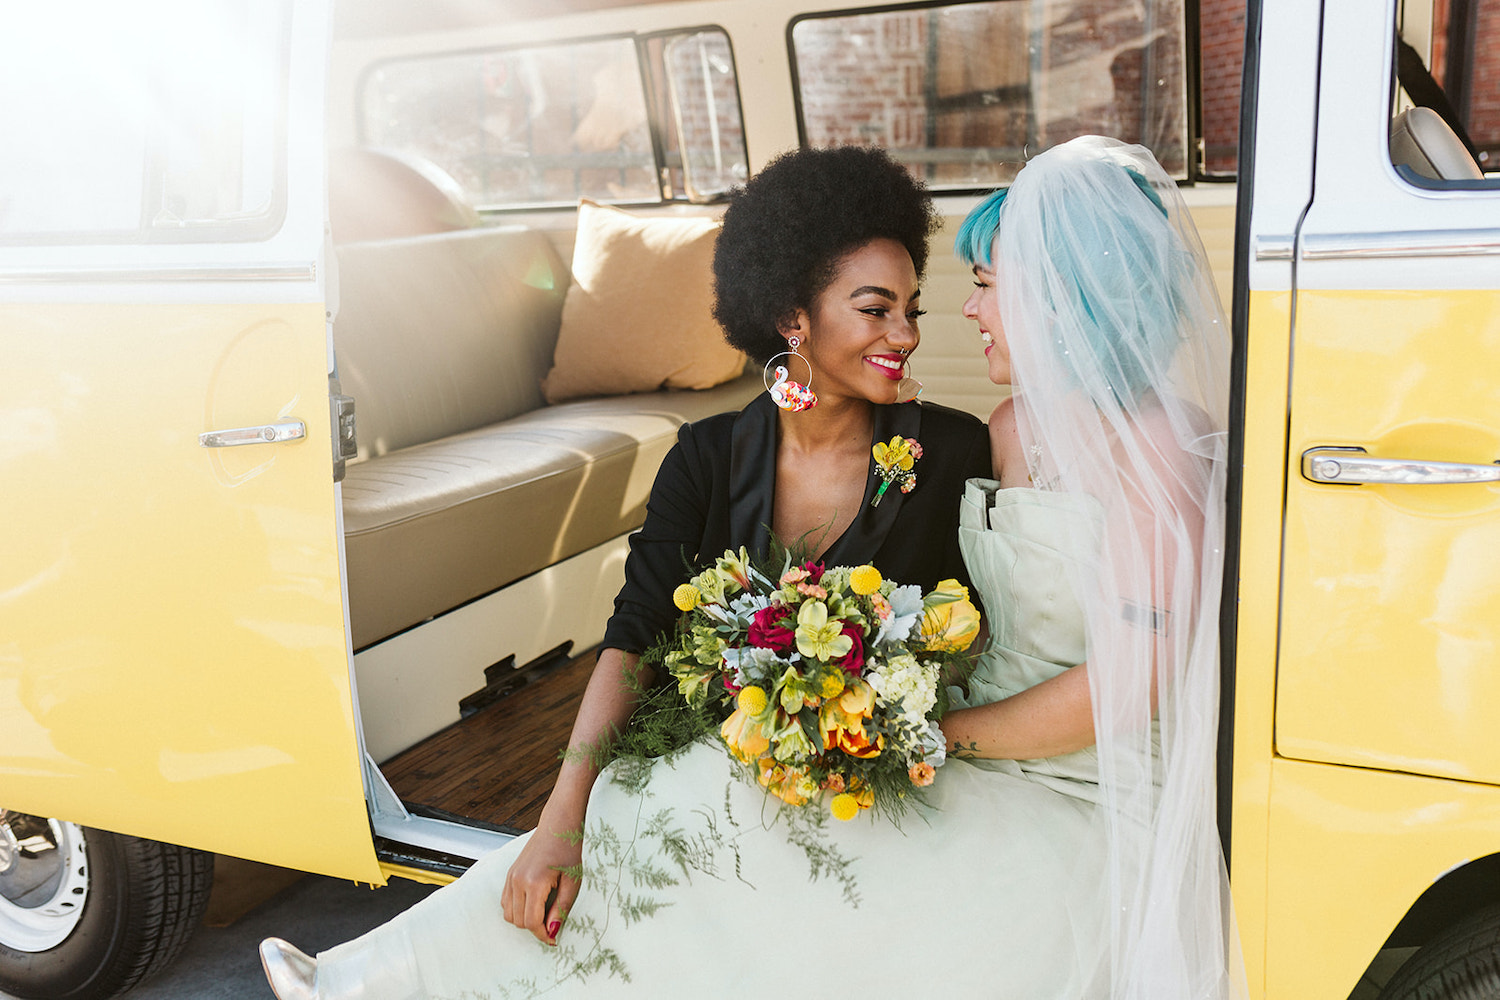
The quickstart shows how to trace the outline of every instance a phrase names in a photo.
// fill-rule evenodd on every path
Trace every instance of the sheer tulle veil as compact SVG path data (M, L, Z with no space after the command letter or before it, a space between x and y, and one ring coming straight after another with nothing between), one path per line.
M1109 953L1097 995L1144 1000L1229 997L1242 994L1237 943L1215 819L1215 757L1218 693L1218 619L1223 551L1229 338L1205 254L1176 186L1145 148L1088 135L1050 149L1029 161L1005 195L978 208L959 235L959 255L994 267L1001 321L1010 351L1018 425L1033 482L1043 488L1088 494L1103 507L1097 564L1080 566L1076 582L1086 610L1088 657L1108 854L1102 904L1109 915Z

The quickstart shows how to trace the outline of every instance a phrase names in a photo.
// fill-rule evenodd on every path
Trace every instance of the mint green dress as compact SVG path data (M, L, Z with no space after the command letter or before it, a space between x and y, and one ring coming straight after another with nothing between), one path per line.
M897 822L867 815L809 832L778 814L778 802L732 772L720 747L700 743L630 786L606 772L593 787L585 845L586 884L553 950L503 920L499 903L504 877L524 837L480 861L466 875L369 934L319 955L318 984L323 999L416 1000L420 998L583 997L947 996L1029 998L1092 998L1104 950L1099 894L1104 868L1096 798L1096 760L1091 750L1031 762L947 760L922 804ZM1100 515L1090 499L1028 489L998 490L991 480L970 480L962 503L961 544L993 635L959 704L978 705L1015 693L1085 659L1082 617L1070 584L1072 562L1098 543Z

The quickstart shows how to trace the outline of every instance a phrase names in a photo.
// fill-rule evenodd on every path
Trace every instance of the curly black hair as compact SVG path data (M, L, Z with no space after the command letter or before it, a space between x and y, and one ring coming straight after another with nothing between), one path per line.
M800 308L810 310L817 295L832 281L843 258L876 238L892 238L906 247L920 279L928 258L928 241L942 223L923 185L879 148L843 147L828 149L804 149L781 154L732 196L714 252L715 301L713 311L730 344L761 363L787 348L777 326Z

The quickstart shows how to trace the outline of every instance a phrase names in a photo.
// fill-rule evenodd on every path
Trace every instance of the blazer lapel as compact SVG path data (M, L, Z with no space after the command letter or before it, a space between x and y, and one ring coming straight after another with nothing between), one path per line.
M769 551L776 473L777 409L767 394L760 394L744 407L733 424L730 457L729 538L742 540L753 558L764 558Z
M826 566L855 565L872 560L882 547L896 520L906 496L900 489L899 483L894 483L887 489L878 506L871 508L871 503L883 480L875 463L872 452L869 460L866 487L860 509L851 525L825 554L822 560ZM873 442L889 442L892 437L899 436L920 440L921 406L915 402L900 404L875 406ZM922 469L920 459L914 468L920 487Z

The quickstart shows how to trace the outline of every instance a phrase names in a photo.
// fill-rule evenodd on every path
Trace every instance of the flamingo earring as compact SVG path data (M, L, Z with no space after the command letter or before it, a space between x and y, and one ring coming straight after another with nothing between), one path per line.
M772 400L779 408L791 412L806 410L816 405L817 397L811 388L812 372L810 363L797 350L801 340L794 336L787 339L790 350L773 356L767 363L763 372L763 381ZM789 379L789 371L786 365L774 365L774 381L772 381L773 365L781 357L798 357L808 369L807 383L803 384Z

